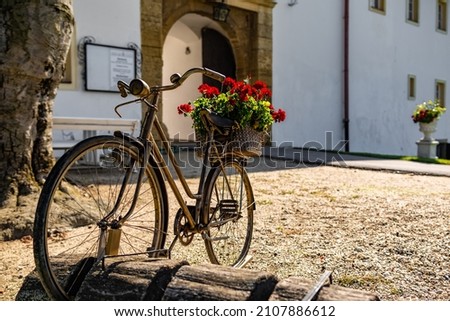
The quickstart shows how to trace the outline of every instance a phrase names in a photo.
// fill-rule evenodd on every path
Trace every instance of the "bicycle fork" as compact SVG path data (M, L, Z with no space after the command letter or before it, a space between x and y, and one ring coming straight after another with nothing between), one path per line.
M102 220L97 223L100 231L97 254L97 260L101 260L106 256L115 256L119 254L120 241L122 232L121 227L132 214L135 208L139 195L148 159L145 154L143 166L139 170L138 179L131 204L127 212L123 217L119 216L120 217L110 220L115 216L116 216L122 202L132 174L135 170L136 159L131 159L129 164L119 192L113 208Z

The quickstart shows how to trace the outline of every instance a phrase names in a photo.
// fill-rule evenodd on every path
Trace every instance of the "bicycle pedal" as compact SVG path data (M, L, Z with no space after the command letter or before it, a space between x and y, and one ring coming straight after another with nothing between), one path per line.
M218 237L212 238L207 235L208 234L203 234L203 238L207 240L212 242L217 241L225 240L229 238L228 236Z
M220 200L219 205L220 212L223 214L236 214L238 210L238 202L235 200L230 200L226 199L224 200Z

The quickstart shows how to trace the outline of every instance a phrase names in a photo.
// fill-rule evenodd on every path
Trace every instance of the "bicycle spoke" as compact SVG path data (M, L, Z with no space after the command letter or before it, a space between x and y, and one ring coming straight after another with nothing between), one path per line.
M239 163L232 161L228 161L221 166L216 168L208 178L209 191L207 195L209 201L207 201L208 207L203 211L209 217L205 217L209 231L209 235L205 240L205 244L210 258L213 263L223 264L237 266L244 262L250 246L252 232L254 203L251 187L246 172Z

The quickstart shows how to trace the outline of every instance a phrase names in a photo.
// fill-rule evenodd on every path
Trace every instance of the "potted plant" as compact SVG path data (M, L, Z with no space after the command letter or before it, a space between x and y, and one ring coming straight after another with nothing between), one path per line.
M429 100L417 105L411 117L412 117L414 123L419 123L419 130L424 134L423 141L432 141L433 139L431 136L432 133L436 131L437 121L444 112L445 114L446 108L441 106L438 100Z
M221 93L218 88L205 84L200 85L198 89L202 95L191 103L186 104L182 104L177 107L178 113L192 118L193 122L193 126L198 140L202 140L206 135L206 129L201 117L201 110L207 110L221 117L235 121L236 127L227 143L240 141L241 145L246 143L241 140L259 142L259 149L261 149L261 144L266 133L270 126L275 122L283 122L286 118L286 112L282 109L275 109L270 101L272 93L265 82L257 80L254 84L250 84L248 80L244 81L237 81L229 77L224 80L222 87L223 89Z

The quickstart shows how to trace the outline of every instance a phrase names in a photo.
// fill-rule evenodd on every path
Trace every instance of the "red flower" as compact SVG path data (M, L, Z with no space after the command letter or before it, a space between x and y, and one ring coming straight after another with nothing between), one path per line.
M249 96L250 97L256 97L257 92L255 88L252 86L243 82L237 82L235 86L235 87L232 88L230 92L232 93L236 93L238 94L241 101L247 101Z
M238 93L242 90L245 85L245 83L240 81L236 81L233 86L230 90L231 93Z
M233 78L229 77L227 77L223 82L223 86L227 89L229 90L230 89L235 87L236 86L236 82Z
M215 96L219 95L220 92L219 91L217 88L204 83L205 84L200 85L198 89L201 94L205 97L208 98L212 98Z
M257 81L253 84L253 87L258 90L260 90L264 88L267 88L267 84L264 82L259 80Z
M271 90L268 88L261 88L258 93L257 98L259 100L270 100L270 99L272 95Z
M286 112L282 109L281 108L276 111L272 112L272 116L275 122L281 122L285 120L286 118Z
M178 114L187 114L191 112L192 110L193 112L193 107L189 104L182 104L177 107Z
M241 93L243 95L245 94L246 96L251 97L255 97L257 93L256 89L254 88L250 85L246 85L243 89Z
M272 92L264 81L257 81L252 85L247 78L245 81L238 81L232 78L228 77L222 83L222 88L218 89L207 84L203 84L197 87L202 96L198 98L191 104L183 104L178 106L178 113L192 118L194 122L193 128L203 133L207 131L200 116L203 110L210 110L223 117L236 121L240 126L253 128L258 131L265 131L275 122L283 122L286 118L286 112L282 109L277 109L270 103Z

